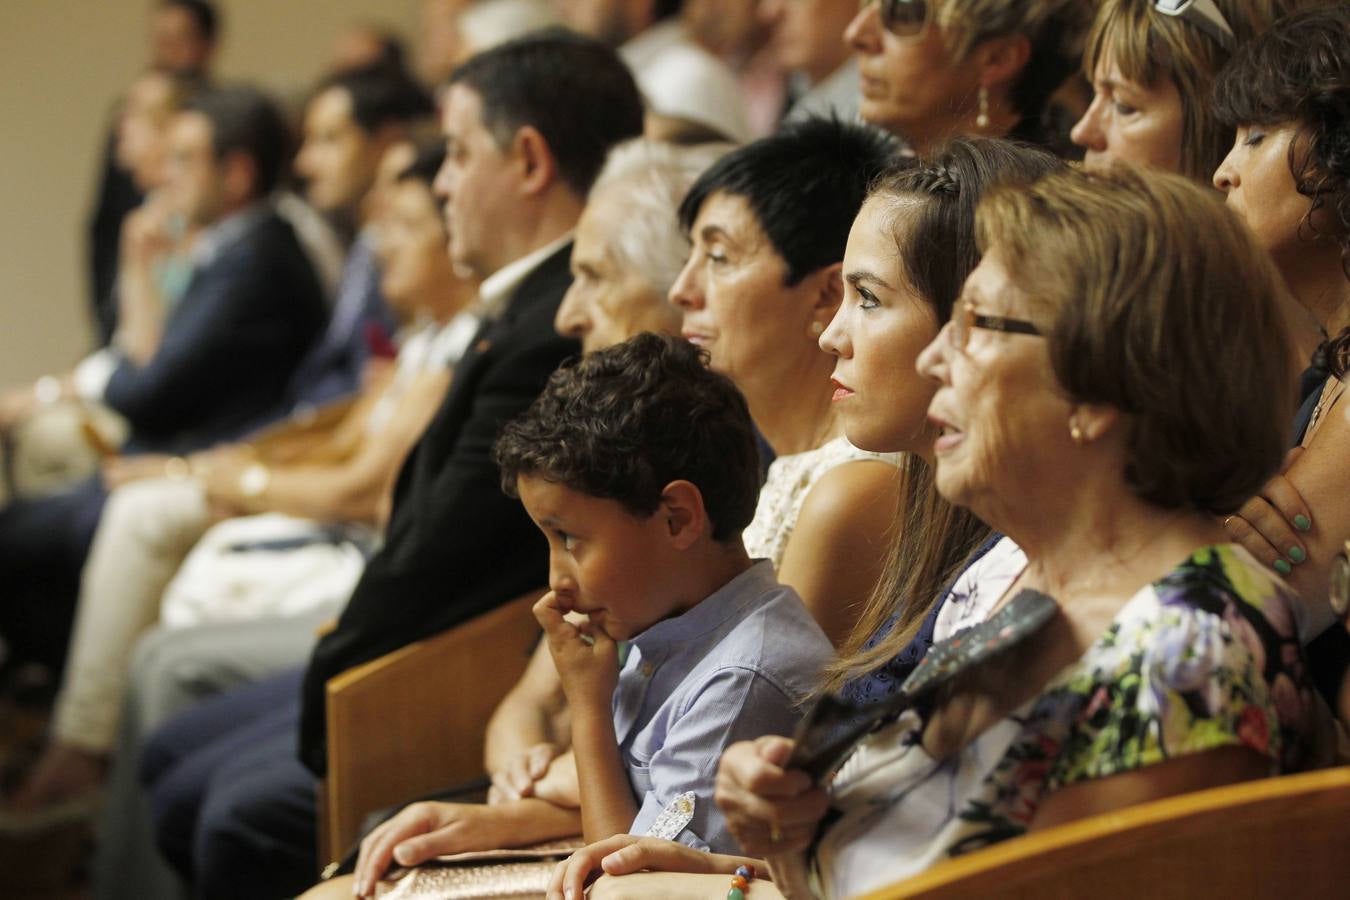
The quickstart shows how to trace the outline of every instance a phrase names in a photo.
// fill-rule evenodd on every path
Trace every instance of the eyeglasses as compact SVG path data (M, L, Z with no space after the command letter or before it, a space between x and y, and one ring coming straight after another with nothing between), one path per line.
M879 5L880 18L883 26L897 36L909 40L916 40L924 34L931 23L933 12L931 3L927 0L861 0L860 7L864 8L875 3Z
M1043 336L1041 330L1033 323L1026 320L976 313L973 301L959 299L953 308L949 339L954 350L964 353L973 329L982 329L1034 336Z
M1217 41L1230 55L1236 48L1236 36L1220 10L1213 0L1155 0L1154 9L1165 15L1181 18L1204 31Z

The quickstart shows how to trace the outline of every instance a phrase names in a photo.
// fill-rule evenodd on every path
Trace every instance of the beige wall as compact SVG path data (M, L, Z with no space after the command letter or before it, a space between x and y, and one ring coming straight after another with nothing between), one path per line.
M87 351L89 340L84 236L110 104L145 61L144 32L151 0L0 0L0 107L4 130L0 140L0 386L65 368ZM405 34L413 33L419 0L217 0L226 28L217 73L225 79L250 79L294 98L321 71L328 49L342 27L353 20L382 22Z

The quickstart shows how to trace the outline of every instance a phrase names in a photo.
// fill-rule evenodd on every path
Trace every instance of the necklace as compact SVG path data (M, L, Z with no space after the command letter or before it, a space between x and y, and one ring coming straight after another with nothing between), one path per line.
M1330 378L1323 388L1317 404L1314 409L1305 432L1304 445L1311 439L1323 415L1341 393L1337 388L1340 383L1338 379Z

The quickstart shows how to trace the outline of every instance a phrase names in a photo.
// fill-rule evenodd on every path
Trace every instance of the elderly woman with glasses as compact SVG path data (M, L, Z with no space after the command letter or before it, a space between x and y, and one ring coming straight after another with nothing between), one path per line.
M919 358L918 367L938 388L929 407L938 491L1008 536L959 579L937 620L937 643L892 701L861 711L836 702L798 742L772 736L732 746L722 757L716 796L743 848L769 862L735 888L748 898L855 896L920 872L934 863L1040 828L1162 797L1299 769L1327 756L1321 709L1312 698L1297 640L1300 605L1281 582L1226 536L1210 511L1235 509L1279 463L1291 399L1266 387L1293 364L1280 341L1279 276L1238 220L1205 190L1181 177L1120 171L1053 174L1028 188L998 190L981 204L976 225L983 254L947 324ZM675 876L636 875L600 882L597 897L642 896L641 879ZM713 859L701 871L724 871L734 860Z
M1088 166L1103 166L1120 160L1186 175L1206 185L1233 141L1233 128L1217 118L1210 96L1216 75L1237 49L1294 8L1321 0L1105 0L1098 7L1082 62L1095 93L1093 101L1071 133L1072 140L1085 149Z
M1093 12L1087 0L866 0L844 34L859 62L862 118L900 136L918 156L926 155L947 138L960 135L1016 138L1045 146L1056 142L1045 116L1052 95L1077 67L1082 37Z

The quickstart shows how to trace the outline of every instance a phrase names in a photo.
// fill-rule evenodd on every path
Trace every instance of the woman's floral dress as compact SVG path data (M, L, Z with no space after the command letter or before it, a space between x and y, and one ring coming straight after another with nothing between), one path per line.
M1225 746L1245 746L1269 758L1271 774L1293 771L1324 761L1325 710L1311 693L1296 635L1296 599L1282 582L1236 545L1200 548L1170 573L1132 596L1089 650L1050 679L1043 690L946 760L932 759L921 743L928 710L911 710L860 743L835 778L831 791L834 804L811 862L820 895L846 898L914 874L947 856L962 854L1025 832L1045 795L1061 787ZM986 617L1026 563L1019 550L1006 539L967 571L954 587L938 620L938 640Z

